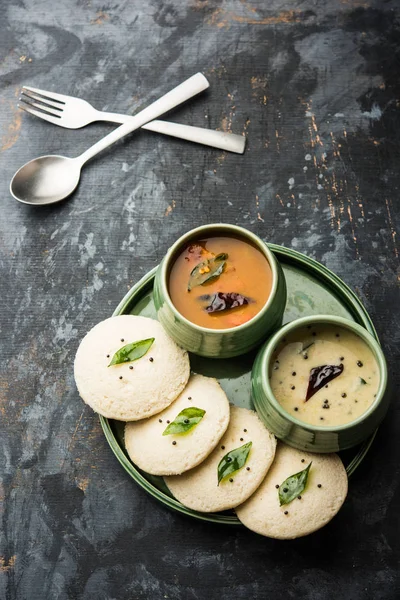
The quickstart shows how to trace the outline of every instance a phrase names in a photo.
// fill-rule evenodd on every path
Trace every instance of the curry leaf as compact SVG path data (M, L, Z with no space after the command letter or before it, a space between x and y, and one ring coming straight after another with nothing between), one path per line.
M201 262L194 267L190 274L188 285L188 291L191 291L194 287L205 284L205 283L217 278L221 275L225 267L228 254L226 253L220 253L214 257Z
M218 465L218 485L225 478L229 475L241 469L245 464L248 458L249 453L252 446L252 442L250 441L242 446L231 451L226 454L221 460Z
M301 350L299 350L298 354L301 354L307 351L310 347L314 345L314 342L310 342L307 344L302 346Z
M147 338L149 339L142 340L128 344L119 349L114 355L111 361L108 366L130 362L137 360L146 354L154 342L155 338Z
M206 294L199 297L200 300L204 300L209 302L209 305L205 307L205 311L210 314L213 313L228 310L249 304L252 300L250 298L246 297L241 294L233 292L218 292L210 295Z
M307 401L324 386L337 377L343 372L344 368L343 364L338 365L325 365L313 368L310 370L309 381L305 401Z
M280 506L287 504L291 502L303 492L306 486L309 472L312 462L306 467L306 469L287 478L279 487L278 495L279 495Z
M195 407L190 407L181 411L177 416L174 421L171 422L163 432L163 436L173 434L177 434L186 433L198 424L201 420L206 412L205 410Z

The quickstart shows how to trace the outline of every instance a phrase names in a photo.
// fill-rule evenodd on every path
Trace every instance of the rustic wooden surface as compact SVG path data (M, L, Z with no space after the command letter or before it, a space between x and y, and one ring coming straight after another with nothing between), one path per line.
M399 273L400 45L400 4L390 0L280 0L102 1L0 0L1 293L0 428L0 598L5 600L246 599L284 598L334 599L394 599L399 597L400 416L394 401L372 449L351 482L348 499L335 521L314 536L292 542L270 541L243 529L203 524L168 511L135 485L112 455L95 414L80 401L73 380L72 363L79 340L92 325L110 315L122 296L140 277L159 262L172 240L193 226L221 220L246 226L264 239L303 251L337 272L364 301L376 325L397 385L399 351ZM70 200L41 210L18 204L9 195L8 184L16 168L35 156L54 152L75 156L113 128L109 124L96 124L79 131L62 130L18 111L16 104L22 83L86 98L98 108L133 113L199 69L210 79L210 90L171 115L179 122L247 134L249 146L241 157L142 131L95 159L84 171L81 185Z

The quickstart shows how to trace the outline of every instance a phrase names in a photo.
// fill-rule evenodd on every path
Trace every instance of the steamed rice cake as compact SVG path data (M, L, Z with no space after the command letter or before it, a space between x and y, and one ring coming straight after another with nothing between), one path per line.
M268 537L280 539L292 539L310 534L327 524L336 514L341 507L346 497L348 488L348 480L346 471L341 460L337 454L318 454L304 452L290 447L282 443L278 443L275 459L264 481L255 493L243 504L236 508L236 513L240 521L247 527L255 532ZM306 469L311 462L305 489L300 493L289 503L280 506L279 493L279 488L289 477Z
M178 346L166 333L158 321L140 316L122 315L109 318L99 323L88 332L81 342L77 351L74 366L75 381L81 398L94 410L105 417L118 420L132 421L149 417L161 411L171 404L183 390L189 378L190 366L187 352ZM144 340L154 337L154 341L146 354L137 360L109 366L115 354L128 344Z
M165 477L164 481L175 498L191 509L203 512L215 512L233 508L242 503L253 494L263 480L274 458L276 445L276 439L265 427L254 411L236 406L231 406L230 422L227 430L216 448L203 463L181 475ZM218 482L218 467L224 457L233 451L251 442L251 448L244 466L239 470Z
M216 379L196 374L192 374L187 385L176 400L162 412L145 420L127 423L125 430L125 447L132 461L141 469L153 475L173 475L180 474L196 466L204 460L216 446L228 427L230 414L230 409L227 397ZM183 431L179 433L164 434L170 424L174 422L182 414L181 422ZM204 412L197 423L190 422L190 414L200 414Z

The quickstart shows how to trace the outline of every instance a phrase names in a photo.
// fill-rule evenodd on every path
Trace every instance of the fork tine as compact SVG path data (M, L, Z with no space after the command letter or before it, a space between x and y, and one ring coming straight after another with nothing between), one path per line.
M19 108L30 114L32 114L42 119L54 124L58 124L58 121L60 117L51 115L51 114L44 111L40 111L33 108L27 103L23 103L17 105Z
M47 100L58 102L64 104L65 104L67 100L72 97L52 92L51 92L28 86L23 86L23 90L27 90L37 94L37 95L41 96Z
M45 100L44 97L37 94L29 91L25 91L25 88L22 88L22 94L24 96L20 99L25 100L25 97L31 101L33 100L40 103L40 105L51 107L59 111L63 111L65 104L64 105L60 103L49 100Z
M60 111L56 109L54 109L49 106L45 106L34 101L29 101L22 97L20 97L19 100L20 102L24 102L25 104L44 112L45 113L55 117L61 118L62 114L62 110Z

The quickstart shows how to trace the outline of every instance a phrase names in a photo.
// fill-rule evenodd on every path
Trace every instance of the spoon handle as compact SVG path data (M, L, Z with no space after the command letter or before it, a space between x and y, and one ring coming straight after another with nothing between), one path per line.
M148 106L130 119L129 122L125 123L103 138L75 159L82 165L98 153L133 131L139 128L146 123L156 118L201 92L209 87L209 83L203 74L197 73Z

